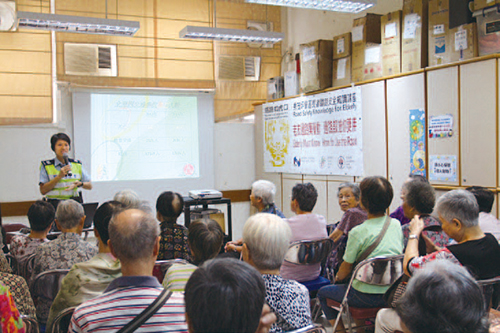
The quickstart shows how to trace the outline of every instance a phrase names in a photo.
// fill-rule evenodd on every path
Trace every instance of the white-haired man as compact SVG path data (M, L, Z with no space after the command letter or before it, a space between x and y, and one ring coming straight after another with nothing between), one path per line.
M50 242L42 244L36 249L33 269L32 274L32 279L44 271L56 269L70 269L74 264L87 261L94 257L98 251L97 247L83 240L80 235L83 229L85 218L83 206L79 203L73 200L65 200L58 204L55 216L55 222L58 228L62 233L58 238ZM51 303L41 298L36 305L38 322L45 324L49 314Z
M101 296L83 303L75 310L70 325L69 332L116 332L132 321L157 299L164 289L152 273L159 250L160 230L158 222L153 216L141 210L135 209L127 209L114 216L109 225L109 239L108 243L112 254L120 260L121 264L122 277L113 280ZM187 332L183 294L175 292L167 300L146 322L141 325L138 331L157 332Z

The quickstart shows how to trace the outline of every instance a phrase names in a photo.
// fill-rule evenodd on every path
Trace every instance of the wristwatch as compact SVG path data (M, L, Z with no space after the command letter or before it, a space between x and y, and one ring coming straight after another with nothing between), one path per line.
M417 239L420 237L418 235L410 234L408 238L409 240L412 239Z
M76 186L78 187L82 187L83 186L83 182L80 181L78 185Z

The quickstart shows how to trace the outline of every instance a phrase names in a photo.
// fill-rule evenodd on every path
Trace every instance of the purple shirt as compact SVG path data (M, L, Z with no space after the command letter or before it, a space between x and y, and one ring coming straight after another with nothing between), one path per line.
M336 229L340 230L346 235L355 227L362 223L368 219L367 212L363 210L360 206L348 209L343 215Z
M309 213L311 214L301 214L285 220L288 222L292 232L291 243L301 241L310 240L308 241L323 239L328 237L326 226L326 221L324 217L320 215ZM285 279L300 281L310 281L315 279L319 276L321 269L320 263L312 265L302 265L283 262L283 265L281 266L280 275Z
M404 225L409 223L410 221L409 219L405 217L402 205L395 210L395 211L390 214L390 218L391 217L400 221L401 225Z

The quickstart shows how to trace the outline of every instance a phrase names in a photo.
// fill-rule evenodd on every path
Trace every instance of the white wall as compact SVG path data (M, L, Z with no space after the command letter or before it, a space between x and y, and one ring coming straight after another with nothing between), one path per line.
M367 12L379 14L386 14L390 12L402 9L403 4L403 0L378 0L378 4L367 11L357 14L351 14L309 9L302 9L283 7L282 12L282 31L286 34L282 49L284 54L292 48L292 54L299 53L299 45L320 39L333 39L333 37L351 31L352 25L354 18L365 16ZM285 59L282 70L284 71L293 70L295 66L293 62L289 62Z

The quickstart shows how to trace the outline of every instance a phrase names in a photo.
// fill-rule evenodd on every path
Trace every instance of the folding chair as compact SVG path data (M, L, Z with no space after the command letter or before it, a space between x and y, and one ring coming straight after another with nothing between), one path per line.
M333 241L329 238L312 241L301 241L292 243L289 247L284 260L290 263L300 265L311 265L320 263L328 257L333 247ZM330 284L330 280L321 276L320 276L314 280L302 282L298 282L305 286L309 291L311 302L311 315L314 322L321 313L320 309L320 305L316 297L317 291L322 287Z
M55 269L51 270L45 271L39 274L31 281L30 288L30 292L36 307L41 301L51 304L57 295L60 288L62 279L66 276L70 269ZM38 318L41 324L45 325L47 318Z
M385 257L381 256L367 259L358 264L355 268L346 290L344 297L341 303L327 298L327 305L339 311L333 328L334 333L343 314L347 315L348 323L348 331L352 333L352 321L366 319L375 318L380 308L359 308L349 307L348 300L349 295L354 279L368 284L380 286L391 286L403 273L403 261L404 255L398 255Z
M32 317L24 315L21 315L21 318L24 324L26 333L39 333L39 327L38 323L36 319Z
M492 307L495 308L498 306L500 289L499 290L500 280L500 276L494 278L481 280L477 280L477 282L482 289L485 303L485 307L488 312Z
M19 265L17 260L12 254L8 253L9 254L5 254L5 256L12 270L12 274L19 275Z
M72 315L76 308L77 307L70 307L60 312L56 317L53 322L51 327L47 330L47 332L52 333L67 333L71 320Z
M308 326L291 331L287 331L286 333L326 333L326 332L325 328L321 325L317 324L313 324Z
M18 275L19 275L25 278L29 285L33 269L35 254L33 254L30 256L25 260L18 265Z

